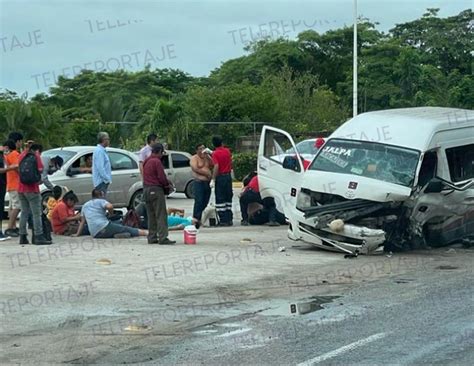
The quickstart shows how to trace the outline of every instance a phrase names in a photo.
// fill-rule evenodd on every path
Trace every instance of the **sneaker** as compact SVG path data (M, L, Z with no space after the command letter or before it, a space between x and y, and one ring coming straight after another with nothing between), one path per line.
M156 239L154 240L148 240L147 243L150 244L159 244L158 240Z
M17 237L19 236L19 232L18 229L8 229L6 230L5 231L5 235L8 236L13 237Z
M5 241L11 239L11 237L9 236L4 235L3 232L0 231L0 241Z
M241 220L241 226L249 226L249 222L246 220Z
M177 242L176 241L171 240L167 238L163 240L158 243L160 245L173 245Z
M51 245L52 243L52 241L47 240L44 236L44 235L33 236L32 244L37 245Z
M124 232L120 233L114 234L114 238L117 239L126 239L131 237L131 234L128 232Z
M266 225L272 227L277 227L281 225L278 222L274 221L269 221L269 222L264 225Z

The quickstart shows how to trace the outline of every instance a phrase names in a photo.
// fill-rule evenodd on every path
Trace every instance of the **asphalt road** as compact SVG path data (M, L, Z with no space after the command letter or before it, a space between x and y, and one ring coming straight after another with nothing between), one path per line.
M378 255L346 259L341 254L322 251L287 240L285 228L243 227L237 225L233 228L201 229L196 246L182 245L182 232L170 235L179 242L175 247L149 246L143 238L127 240L99 240L55 237L53 246L45 248L19 245L11 240L0 244L0 365L23 364L39 365L70 364L294 365L332 364L339 365L431 364L472 365L474 360L473 261L474 249L448 248L398 254L392 256ZM190 209L192 201L180 198L168 200L168 205ZM291 313L291 304L297 304L295 314Z

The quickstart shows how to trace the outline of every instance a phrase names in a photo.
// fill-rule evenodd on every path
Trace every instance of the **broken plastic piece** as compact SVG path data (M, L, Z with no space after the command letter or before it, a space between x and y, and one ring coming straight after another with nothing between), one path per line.
M103 258L96 261L97 264L105 265L109 265L113 262L109 259Z

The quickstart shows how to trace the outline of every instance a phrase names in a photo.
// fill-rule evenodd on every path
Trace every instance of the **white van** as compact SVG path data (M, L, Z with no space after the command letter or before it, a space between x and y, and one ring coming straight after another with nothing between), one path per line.
M440 246L460 241L468 242L474 238L474 114L472 110L432 107L396 109L364 113L344 123L329 137L305 172L300 157L284 153L295 145L290 135L282 130L264 125L261 137L258 158L258 177L262 197L273 196L290 221L289 238L296 240L301 240L321 248L343 252L367 254L382 246L387 250L403 249L428 246Z

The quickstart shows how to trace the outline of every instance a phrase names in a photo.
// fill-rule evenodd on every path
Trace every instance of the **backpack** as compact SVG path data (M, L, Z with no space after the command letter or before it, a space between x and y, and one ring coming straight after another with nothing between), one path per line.
M19 174L21 183L30 185L39 183L41 180L41 173L39 172L36 155L33 153L27 153L19 163Z
M123 225L135 228L140 228L140 218L137 213L134 209L129 209L124 217L123 221Z

